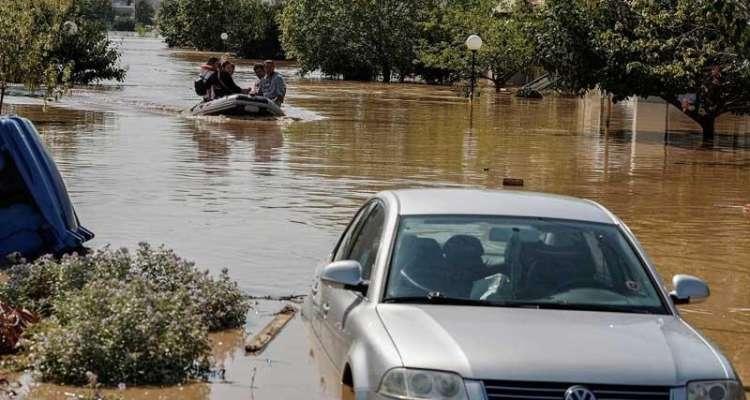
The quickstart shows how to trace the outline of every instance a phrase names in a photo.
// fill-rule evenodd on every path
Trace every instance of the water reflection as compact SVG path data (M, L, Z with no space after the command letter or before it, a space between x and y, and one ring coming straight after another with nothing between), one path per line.
M419 186L461 186L501 188L503 177L524 178L527 189L591 198L607 206L631 226L653 258L666 282L677 272L706 277L714 292L708 303L683 308L686 317L722 347L746 381L750 381L750 220L737 206L750 203L749 119L728 116L720 119L712 150L706 149L691 120L662 103L638 100L615 104L608 117L606 100L594 95L581 98L552 97L537 101L486 92L472 108L449 88L415 85L390 85L296 79L291 65L280 69L290 79L288 105L303 121L238 121L186 118L177 113L196 101L189 86L196 67L206 54L168 51L156 40L126 39L124 55L130 67L128 82L112 90L81 90L44 114L38 106L18 106L16 110L37 122L64 175L82 221L97 233L96 245L132 246L138 241L166 242L181 254L216 272L226 266L247 293L283 295L307 290L314 266L324 260L347 220L364 199L378 190ZM268 365L231 352L224 356L228 379L237 384L198 386L183 398L247 398L253 367L259 383L280 393L256 391L257 398L298 398L299 391L320 398L320 377L296 368L309 352L301 325L295 323L267 358L288 362ZM243 83L250 81L250 65L245 63L238 70ZM303 378L290 384L290 374Z

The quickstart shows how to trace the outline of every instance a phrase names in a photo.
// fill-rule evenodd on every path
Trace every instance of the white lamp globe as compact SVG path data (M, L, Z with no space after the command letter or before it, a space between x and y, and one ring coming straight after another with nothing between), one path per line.
M466 43L467 48L472 51L478 51L481 47L483 43L481 38L477 35L476 34L472 34L467 38Z
M73 35L77 34L78 30L78 27L76 23L72 21L67 21L63 24L62 29L63 27L63 32L67 35Z
M220 36L222 40L226 41L228 38L229 37L227 33L225 32L220 35Z

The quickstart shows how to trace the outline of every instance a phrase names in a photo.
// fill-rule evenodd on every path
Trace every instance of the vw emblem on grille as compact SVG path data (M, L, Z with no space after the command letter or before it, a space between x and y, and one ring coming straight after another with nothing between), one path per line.
M575 386L568 388L565 394L564 400L596 400L596 398L592 391L583 386Z

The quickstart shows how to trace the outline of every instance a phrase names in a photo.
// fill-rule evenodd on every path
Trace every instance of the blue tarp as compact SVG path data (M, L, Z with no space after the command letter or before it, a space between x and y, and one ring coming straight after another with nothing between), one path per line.
M17 117L0 117L0 197L0 239L0 258L10 253L19 252L27 257L47 253L57 254L80 249L83 243L94 237L93 233L81 226L69 197L61 176L53 160L42 143L36 130L28 120Z

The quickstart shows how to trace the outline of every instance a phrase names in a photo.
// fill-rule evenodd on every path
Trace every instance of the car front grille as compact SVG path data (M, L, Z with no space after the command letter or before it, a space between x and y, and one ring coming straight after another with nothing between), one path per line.
M670 400L670 387L662 386L609 385L595 384L561 383L505 381L486 380L484 382L488 400L564 400L567 389L574 386L584 386L594 394L597 400Z

